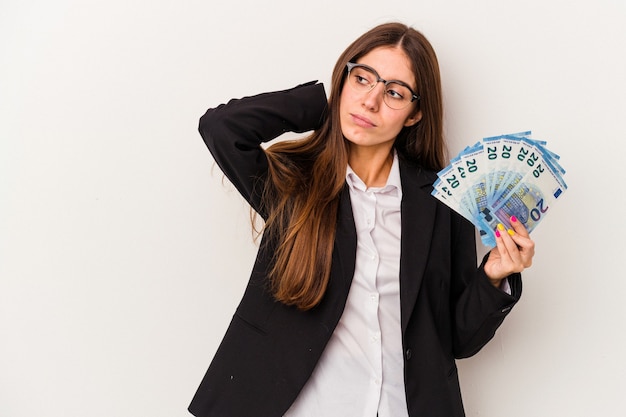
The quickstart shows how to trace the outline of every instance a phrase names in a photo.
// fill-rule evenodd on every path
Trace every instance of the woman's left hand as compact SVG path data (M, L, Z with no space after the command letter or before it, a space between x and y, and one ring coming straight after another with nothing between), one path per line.
M501 224L496 231L496 248L492 249L484 266L485 273L495 287L499 287L501 283L502 279L513 273L521 272L526 268L531 266L535 250L535 244L523 224L514 217L511 218L512 229L507 231Z

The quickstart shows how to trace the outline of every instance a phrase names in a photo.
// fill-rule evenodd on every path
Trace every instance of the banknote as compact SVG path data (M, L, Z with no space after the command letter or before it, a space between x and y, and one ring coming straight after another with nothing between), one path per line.
M564 178L565 171L560 163L560 156L548 149L546 141L533 139L530 131L487 137L464 149L442 170L438 173L438 178L433 186L432 195L473 223L478 230L483 244L487 246L495 246L495 230L499 223L510 229L510 217L515 216L531 233L551 209L552 205L557 201L568 188Z

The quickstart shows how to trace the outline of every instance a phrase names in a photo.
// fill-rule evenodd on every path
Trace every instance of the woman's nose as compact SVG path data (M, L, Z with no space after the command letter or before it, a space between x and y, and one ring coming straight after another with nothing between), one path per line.
M374 88L364 95L363 100L363 104L367 109L377 110L380 106L383 99L384 89L385 91L385 86L383 82L378 82L374 87Z

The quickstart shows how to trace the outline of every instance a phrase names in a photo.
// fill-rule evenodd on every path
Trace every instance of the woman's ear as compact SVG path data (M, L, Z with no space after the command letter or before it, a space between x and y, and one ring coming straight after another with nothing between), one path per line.
M422 118L422 113L420 110L413 115L407 118L404 124L405 127L409 127L414 125L418 123Z

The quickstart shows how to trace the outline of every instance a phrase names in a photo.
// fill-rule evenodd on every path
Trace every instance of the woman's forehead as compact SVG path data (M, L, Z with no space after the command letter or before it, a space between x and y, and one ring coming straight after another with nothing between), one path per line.
M400 80L412 86L414 83L415 75L408 57L404 51L399 47L395 46L389 47L378 47L370 51L358 59L357 62L368 65L376 71L380 77L386 80Z

